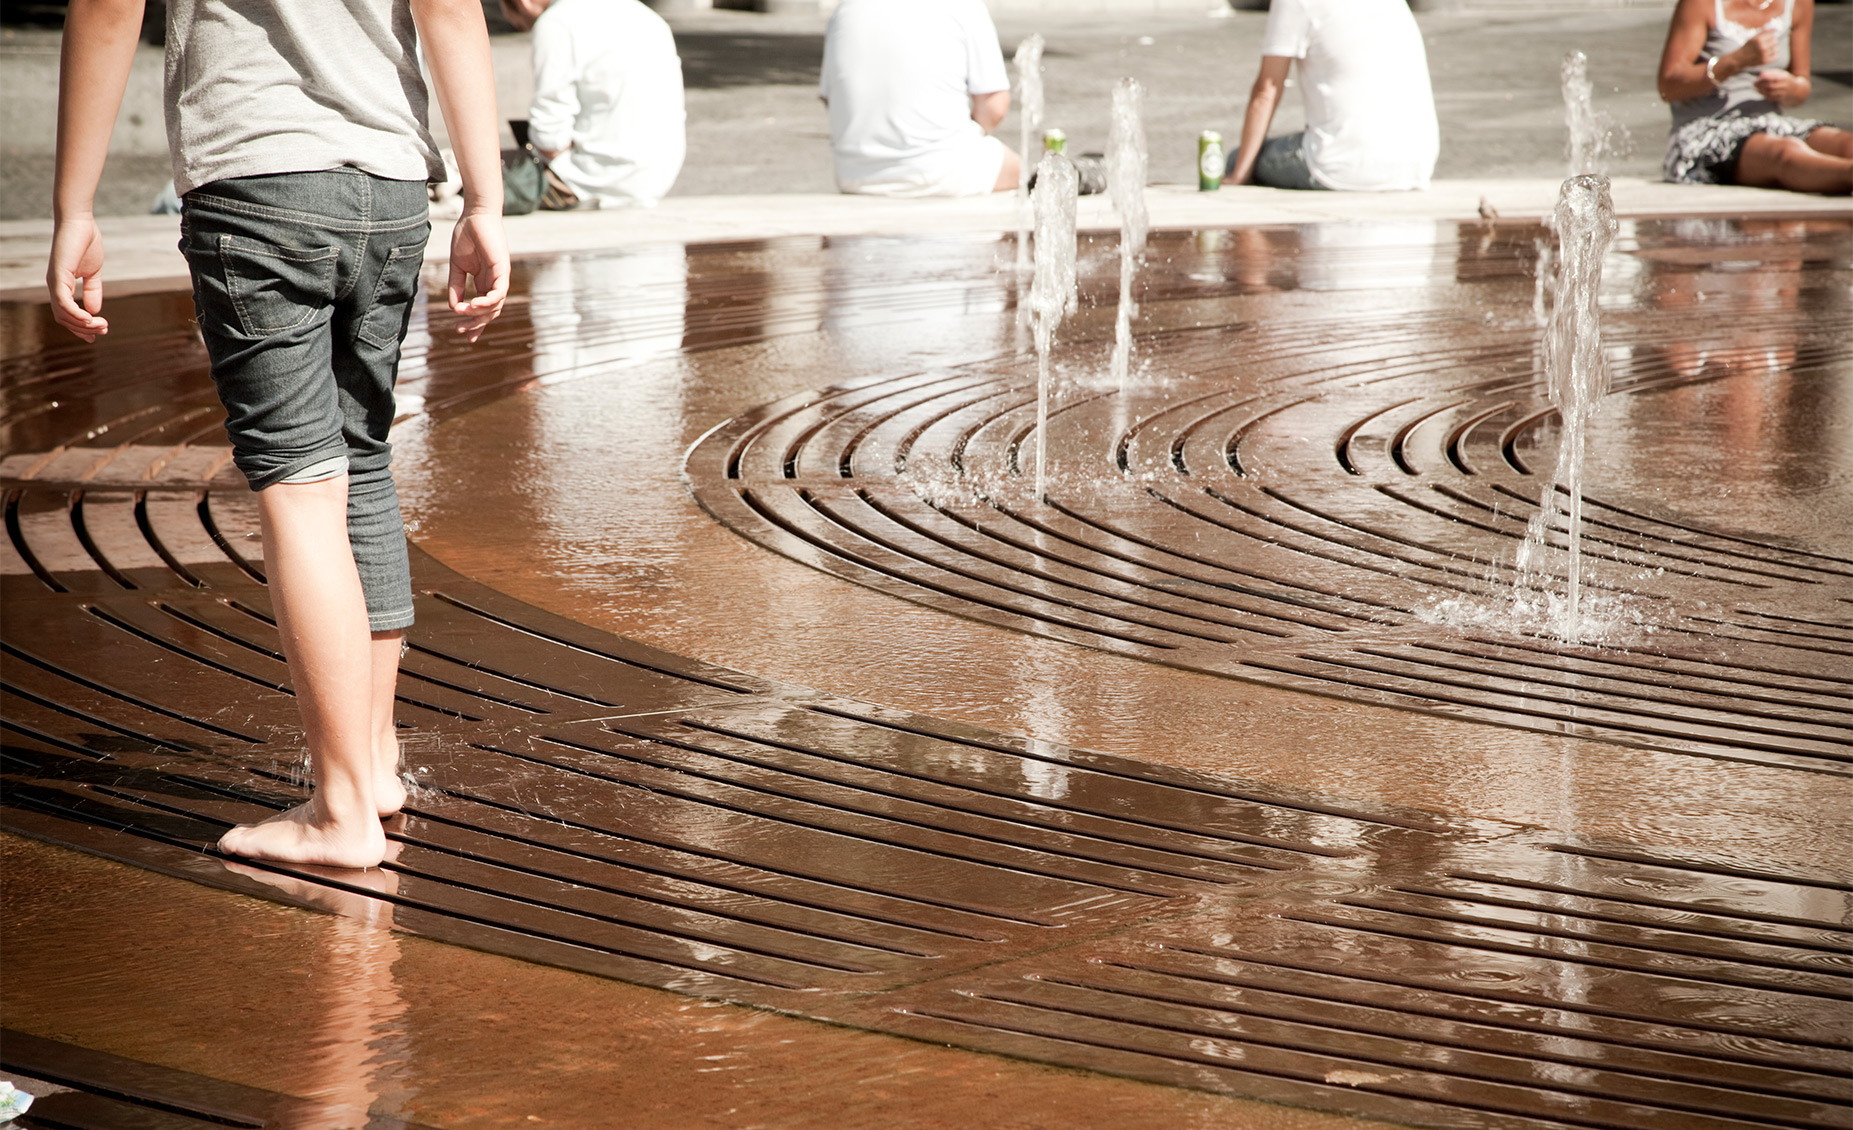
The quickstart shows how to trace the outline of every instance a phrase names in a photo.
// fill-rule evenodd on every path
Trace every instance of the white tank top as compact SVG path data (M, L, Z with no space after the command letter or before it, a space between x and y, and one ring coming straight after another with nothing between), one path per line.
M1738 49L1767 27L1778 35L1776 55L1764 65L1730 76L1715 90L1694 99L1671 103L1674 128L1701 117L1717 117L1729 112L1750 115L1778 111L1781 107L1760 95L1755 86L1756 73L1765 67L1787 69L1790 61L1790 35L1794 0L1782 0L1782 10L1761 27L1749 27L1726 18L1723 11L1723 0L1714 0L1714 13L1701 58L1706 59L1722 56Z

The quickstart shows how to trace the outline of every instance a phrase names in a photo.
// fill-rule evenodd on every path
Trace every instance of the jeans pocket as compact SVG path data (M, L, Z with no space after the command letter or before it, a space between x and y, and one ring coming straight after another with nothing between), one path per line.
M243 331L250 336L267 336L300 326L333 306L340 248L332 247L300 249L280 246L232 234L219 235L219 255L229 297Z
M410 307L418 292L419 274L426 244L421 240L417 243L392 248L379 274L372 298L360 321L357 337L381 349L390 349L399 343L407 321Z

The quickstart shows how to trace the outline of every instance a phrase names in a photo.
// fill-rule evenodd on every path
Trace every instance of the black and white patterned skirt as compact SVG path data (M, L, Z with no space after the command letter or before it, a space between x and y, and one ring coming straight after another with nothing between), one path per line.
M1722 115L1697 118L1672 131L1663 165L1664 180L1676 183L1714 184L1730 183L1736 161L1746 140L1759 132L1781 137L1804 137L1824 123L1817 120L1793 118L1780 113L1736 114L1728 112Z

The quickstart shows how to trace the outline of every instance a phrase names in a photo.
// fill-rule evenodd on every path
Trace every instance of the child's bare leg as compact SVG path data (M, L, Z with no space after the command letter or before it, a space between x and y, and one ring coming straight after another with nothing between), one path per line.
M371 711L374 802L380 817L392 816L402 808L406 799L406 791L400 773L400 753L394 720L396 681L404 640L404 631L373 632L370 644L372 685L370 697Z
M374 795L374 756L372 647L364 598L347 537L347 476L317 482L273 485L257 494L272 598L305 731L315 786L309 802L262 822L233 828L220 840L221 851L249 857L359 868L379 865L386 849Z

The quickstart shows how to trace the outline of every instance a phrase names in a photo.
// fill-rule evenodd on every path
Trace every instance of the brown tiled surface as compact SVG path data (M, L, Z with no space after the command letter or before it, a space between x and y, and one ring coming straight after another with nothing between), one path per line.
M418 789L385 868L361 874L228 865L201 851L224 829L300 798L287 672L279 661L248 496L226 481L183 300L154 295L128 304L105 351L20 334L6 362L6 827L217 887L359 915L397 930L628 981L974 1048L1207 1090L1434 1126L1849 1126L1847 875L1382 803L1076 749L730 670L544 611L415 552L420 621L411 636L400 715ZM1008 319L1008 288L957 269L968 242L887 268L856 243L707 249L690 256L678 303L651 306L649 278L607 295L632 305L601 321L597 293L534 268L510 317L476 352L415 338L407 385L433 435L469 431L507 398L798 335L861 335L877 353L887 326L951 307ZM933 435L935 389L972 420L970 451L1004 463L1023 429L982 402L1020 411L1022 365L969 357L920 377L864 379L719 426L691 455L691 488L746 533L777 541L715 500L780 490L786 508L828 496L888 520L922 493L845 485ZM1360 518L1323 554L1278 536L1181 566L1163 527L1136 577L1147 611L1266 644L1270 631L1377 632L1374 649L1435 650L1449 634L1410 623L1403 575L1459 576L1476 551L1453 543L1392 560ZM1476 446L1484 409L1462 404L1454 443L1352 410L1333 394L1306 429L1151 429L1142 437L1181 475L1212 467L1230 491L1313 432L1279 490L1346 490L1459 474L1466 494L1524 482L1539 413L1514 402L1495 450ZM1306 354L1252 350L1253 369L1210 370L1220 355L1273 333L1237 319L1222 326L1232 346L1190 352L1220 301L1269 294L1290 308L1333 263L1394 274L1411 249L1282 253L1264 241L1176 239L1146 301L1156 344L1227 386L1271 371L1288 384ZM995 527L927 506L904 539L945 575L943 553L982 534L987 578L1037 602L982 616L1090 646L1155 658L1151 637L1102 625L1125 611L1130 584L1076 599L1075 565L1001 554ZM1828 335L1844 318L1844 223L1748 240L1750 269L1779 273L1766 320L1795 398L1847 368ZM1780 749L1749 743L1741 694L1729 727L1691 732L1690 711L1649 735L1577 715L1578 733L1805 779L1834 773L1815 731L1779 731ZM1782 715L1830 734L1840 715L1835 623L1822 621L1811 649L1734 640L1720 681L1741 689L1750 668L1783 682ZM1516 384L1525 309L1503 331L1443 317L1322 332L1360 367L1321 370L1339 391L1386 377L1367 363L1446 324L1462 358ZM867 569L840 508L803 553L808 564L926 603L971 596L906 568ZM1453 273L1521 280L1531 233L1461 233ZM1758 558L1797 590L1836 559L1797 534ZM1668 359L1649 378L1734 389L1745 370L1699 341L1690 373ZM1437 705L1430 687L1371 699L1517 725L1510 692L1454 711ZM1242 570L1250 591L1148 595L1210 568ZM1700 543L1707 585L1733 584L1728 537ZM451 464L457 490L508 475L507 466ZM1659 667L1718 662L1693 643L1651 653ZM1745 600L1726 614L1819 615L1792 594L1766 610ZM1522 658L1510 642L1468 657L1476 668ZM788 254L797 264L758 278L735 268ZM1616 655L1561 651L1551 663L1615 664ZM1386 609L1405 614L1400 636L1367 624ZM901 396L860 416L829 405ZM1083 624L1050 628L1056 599ZM1377 391L1387 411L1411 401L1407 390ZM1373 458L1368 485L1339 476ZM1405 366L1420 386L1433 350ZM1643 442L1679 445L1641 424Z

